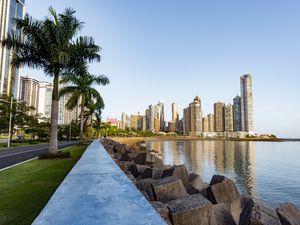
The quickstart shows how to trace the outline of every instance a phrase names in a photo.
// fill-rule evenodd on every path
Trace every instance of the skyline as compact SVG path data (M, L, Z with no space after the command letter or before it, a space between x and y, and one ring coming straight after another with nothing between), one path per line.
M287 4L276 1L241 3L234 1L227 3L200 3L192 0L189 4L178 3L174 4L170 1L160 2L156 1L150 2L94 1L90 4L84 4L79 1L45 1L41 2L34 0L27 3L26 8L28 13L37 18L41 18L47 14L47 9L51 5L60 13L66 6L72 6L81 20L87 22L83 34L95 36L97 43L103 48L102 54L102 62L91 67L92 72L107 75L111 81L110 85L102 88L102 94L106 104L103 114L104 119L109 116L120 116L123 111L133 114L143 110L149 103L163 100L165 104L166 120L171 120L171 103L176 102L178 106L178 112L182 118L182 108L196 95L200 95L205 115L213 111L212 104L217 101L232 102L232 97L239 93L239 83L235 80L243 74L250 73L254 76L254 113L255 133L273 133L280 137L299 137L300 117L300 104L297 98L300 94L297 84L300 80L297 55L300 50L300 27L297 22L300 18L297 12L300 3L292 1ZM22 70L21 75L33 77L42 80L51 81L51 78L44 78L40 71L26 69Z

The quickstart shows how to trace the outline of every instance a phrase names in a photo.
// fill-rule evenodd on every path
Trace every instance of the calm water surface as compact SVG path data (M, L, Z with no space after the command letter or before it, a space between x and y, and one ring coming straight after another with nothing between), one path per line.
M259 198L273 207L277 207L281 203L291 201L300 208L300 142L245 142L223 141L155 141L153 142L147 142L147 146L160 152L162 158L165 164L185 164L189 170L200 175L204 181L209 183L211 178L215 174L221 174L227 176L235 181L240 192L244 194L250 194Z

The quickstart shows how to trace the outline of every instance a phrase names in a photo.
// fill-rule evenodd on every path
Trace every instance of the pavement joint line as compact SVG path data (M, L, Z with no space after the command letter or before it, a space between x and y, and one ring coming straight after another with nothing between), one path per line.
M39 158L37 157L36 157L29 159L15 164L13 165L7 166L9 167L2 168L1 167L0 172L14 167L28 162ZM60 151L64 150L64 148L63 148L61 149L57 150ZM68 145L67 147L69 147Z

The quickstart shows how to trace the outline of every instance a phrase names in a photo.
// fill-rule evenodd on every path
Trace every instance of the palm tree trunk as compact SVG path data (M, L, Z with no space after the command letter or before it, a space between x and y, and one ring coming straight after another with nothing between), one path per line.
M51 114L51 123L50 134L49 153L52 154L57 154L58 152L58 138L57 134L58 124L58 114L59 108L58 110L59 104L58 84L59 80L59 74L58 72L54 74L53 85L52 99Z
M82 95L81 107L80 122L80 142L82 145L83 141L83 135L84 119L84 102L85 98L84 100L84 95Z

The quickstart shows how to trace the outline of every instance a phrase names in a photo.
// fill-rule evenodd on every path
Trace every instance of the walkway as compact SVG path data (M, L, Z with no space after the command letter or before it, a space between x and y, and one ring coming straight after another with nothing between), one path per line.
M154 225L166 224L163 220L152 207L135 186L120 169L103 147L99 140L95 140L87 149L82 157L75 166L56 191L40 214L32 225L94 225L98 224L105 225Z

